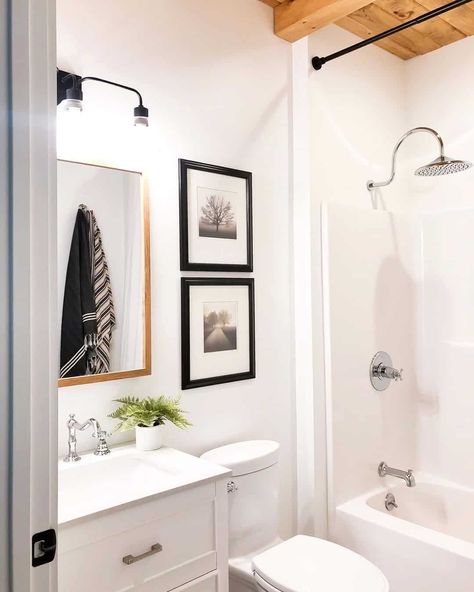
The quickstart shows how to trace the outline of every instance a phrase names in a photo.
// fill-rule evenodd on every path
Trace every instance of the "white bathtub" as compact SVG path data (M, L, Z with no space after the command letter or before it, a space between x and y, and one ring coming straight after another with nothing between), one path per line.
M402 484L370 492L337 507L332 521L331 539L363 555L381 568L390 583L390 592L474 592L474 490L418 475L416 488L409 488ZM388 492L394 493L399 508L390 512L384 507L385 497Z

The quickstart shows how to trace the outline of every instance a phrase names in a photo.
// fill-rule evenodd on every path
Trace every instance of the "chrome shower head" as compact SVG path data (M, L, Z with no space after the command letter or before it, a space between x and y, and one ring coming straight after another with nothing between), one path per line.
M444 151L444 144L440 135L433 129L426 127L418 127L409 131L400 138L392 154L392 169L390 177L386 181L380 182L368 181L367 188L371 191L376 188L388 186L393 180L395 176L396 164L396 157L399 149L403 142L410 136L416 133L425 132L435 136L439 144L440 156L430 163L424 166L419 168L415 171L415 175L420 176L440 176L465 171L473 166L471 162L455 159L445 156Z
M428 164L419 168L415 171L415 175L420 176L438 176L451 174L465 171L473 166L471 162L455 159L445 156L441 156Z

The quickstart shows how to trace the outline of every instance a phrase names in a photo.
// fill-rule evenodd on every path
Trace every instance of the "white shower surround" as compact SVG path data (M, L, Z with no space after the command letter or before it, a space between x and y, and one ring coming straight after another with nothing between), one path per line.
M474 489L467 488L419 473L416 487L411 488L401 485L373 490L338 506L336 510L332 538L366 557L378 565L389 579L391 592L401 592L414 590L418 592L466 592L472 589L474 578L474 525L466 517L471 515L474 502ZM394 494L399 507L391 512L387 511L384 506L385 496L389 491Z
M364 184L369 178L382 179L388 175L392 150L399 135L420 124L439 130L445 140L447 155L474 161L474 84L466 72L474 68L474 37L406 62L394 60L377 47L364 49L311 76L312 143L313 261L313 286L320 282L319 203L328 202L332 229L323 223L324 322L315 315L314 332L325 340L325 363L322 367L320 346L316 343L315 369L325 374L326 406L325 426L329 434L327 455L329 536L371 558L385 572L391 584L391 592L466 591L472 589L474 562L472 543L459 533L437 533L434 520L421 523L435 505L449 512L448 526L473 512L468 499L459 506L451 502L465 487L474 488L472 451L474 446L473 407L467 380L473 360L474 260L470 228L474 228L473 171L434 179L415 179L413 170L436 155L437 146L427 134L412 138L400 155L396 181L382 192L378 211L374 211ZM411 494L415 505L427 486L432 488L426 507L413 506L413 522L379 512L365 503L388 481L378 479L377 466L380 460L401 469L414 468L418 486L399 490L403 496ZM391 353L395 366L405 367L405 380L380 394L367 389L369 356L381 348ZM330 28L310 36L310 53L335 50L351 43L351 37ZM452 487L442 496L421 478L421 470L462 485ZM316 308L321 300L316 290L313 296Z

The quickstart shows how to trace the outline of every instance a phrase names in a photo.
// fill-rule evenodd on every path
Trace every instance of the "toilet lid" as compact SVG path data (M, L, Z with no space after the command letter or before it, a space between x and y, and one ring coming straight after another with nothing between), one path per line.
M254 557L252 566L256 574L259 585L265 587L265 582L269 583L268 592L275 590L282 592L389 592L388 582L383 573L373 564L361 556L350 550L331 542L313 537L298 535Z

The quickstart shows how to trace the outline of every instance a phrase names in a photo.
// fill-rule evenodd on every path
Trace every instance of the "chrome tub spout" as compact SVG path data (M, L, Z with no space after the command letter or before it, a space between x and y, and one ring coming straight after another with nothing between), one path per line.
M384 462L381 462L378 467L378 473L380 477L384 477L388 475L403 479L408 487L414 487L416 484L415 478L412 470L405 471L390 467Z

